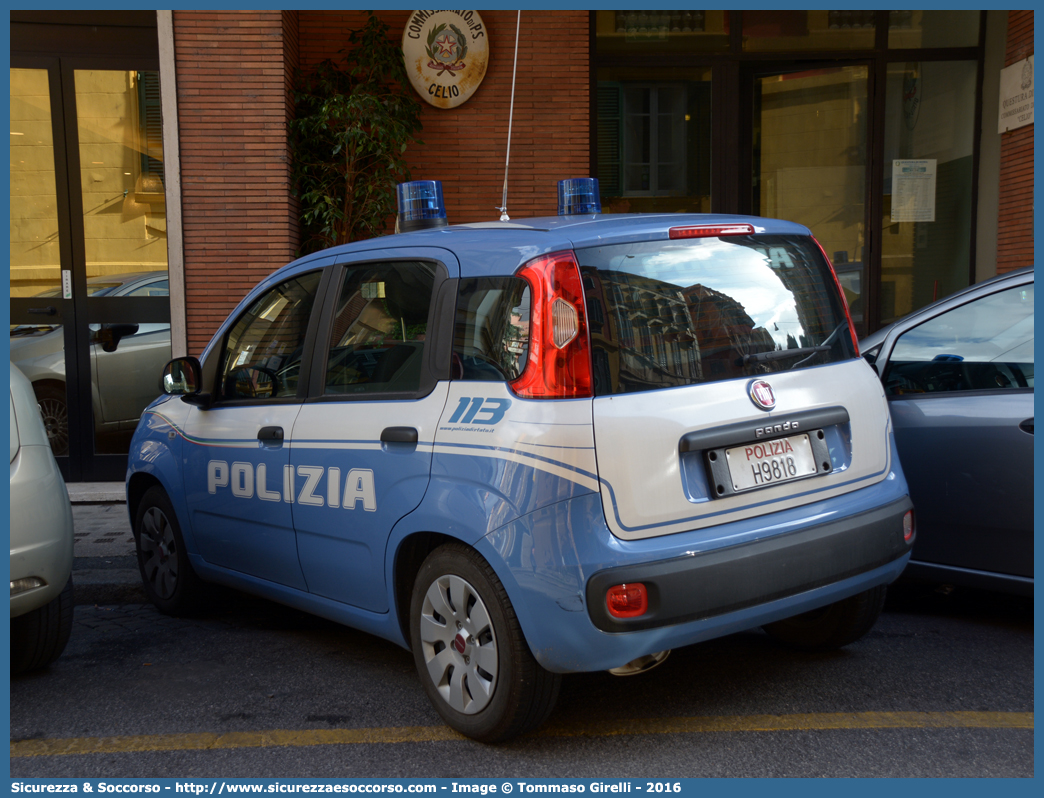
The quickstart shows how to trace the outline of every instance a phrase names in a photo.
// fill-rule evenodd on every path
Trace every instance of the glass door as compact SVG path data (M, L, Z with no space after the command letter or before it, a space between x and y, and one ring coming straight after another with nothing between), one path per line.
M752 82L753 108L751 150L751 211L756 215L799 222L810 228L833 262L860 334L867 333L866 297L868 253L867 212L869 116L870 112L869 66L861 64L786 71L752 71L747 78Z
M33 383L53 448L65 476L70 481L123 479L130 437L145 406L159 394L160 369L170 357L170 321L158 71L104 60L11 58L11 359Z

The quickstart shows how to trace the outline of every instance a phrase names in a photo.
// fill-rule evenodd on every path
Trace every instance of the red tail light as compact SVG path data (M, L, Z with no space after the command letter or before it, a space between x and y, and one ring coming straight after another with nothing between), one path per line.
M617 585L609 588L606 594L606 604L610 615L619 618L627 618L638 617L646 613L648 609L648 594L646 586L642 583L630 583Z
M669 238L673 240L679 239L713 237L732 235L751 235L756 232L752 225L744 223L739 224L705 225L669 228Z
M859 356L858 336L851 315L847 300L832 262L824 249L818 240L813 236L812 239L819 249L830 268L838 292L841 298L848 323L853 346L856 358Z
M590 354L585 305L579 268L574 255L570 250L540 257L523 266L518 275L529 283L531 294L531 311L528 359L523 373L509 385L518 396L526 398L583 398L592 396Z

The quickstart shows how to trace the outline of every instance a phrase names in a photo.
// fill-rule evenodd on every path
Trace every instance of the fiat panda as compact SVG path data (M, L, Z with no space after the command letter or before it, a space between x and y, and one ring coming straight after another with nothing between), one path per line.
M443 719L465 735L488 743L504 740L540 725L552 710L565 672L640 673L661 662L670 650L758 626L785 645L817 650L845 646L867 633L881 610L885 588L904 569L914 540L913 515L879 379L859 354L856 334L831 264L807 228L787 221L710 215L601 215L594 194L563 183L560 216L449 226L434 180L400 186L399 233L310 254L273 273L243 299L199 358L178 357L164 369L164 392L143 414L131 446L126 488L144 591L163 613L198 611L208 582L239 588L382 637L411 650L424 688Z

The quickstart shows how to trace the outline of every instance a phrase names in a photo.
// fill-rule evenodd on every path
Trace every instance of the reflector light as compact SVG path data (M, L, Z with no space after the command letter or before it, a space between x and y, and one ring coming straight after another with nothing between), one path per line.
M397 184L398 229L401 233L428 228L444 227L448 225L443 197L441 181L423 180Z
M577 215L601 213L599 183L597 178L575 178L558 181L558 215Z
M669 228L669 239L682 239L740 235L752 235L755 231L753 226L749 224L727 224L723 225L706 225Z
M914 514L912 510L906 512L903 518L903 522L904 542L910 542L914 535L915 531Z
M517 274L531 287L529 342L526 364L523 373L508 385L519 397L535 399L566 398L586 398L592 396L591 364L583 289L578 264L572 251L564 251L537 258L522 267Z
M558 297L552 302L552 341L557 349L562 349L578 335L578 315L576 309L569 303Z
M648 609L648 595L646 587L643 583L632 583L613 586L606 592L606 604L610 615L619 618L631 618L643 615Z

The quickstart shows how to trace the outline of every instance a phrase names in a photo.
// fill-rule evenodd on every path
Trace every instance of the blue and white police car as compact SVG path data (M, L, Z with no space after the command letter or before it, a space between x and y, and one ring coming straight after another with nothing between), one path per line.
M165 394L145 411L131 445L126 491L145 591L160 610L174 615L199 609L207 582L228 585L364 630L411 649L428 697L449 725L478 741L497 742L535 727L549 717L564 673L602 670L636 674L662 661L670 649L757 627L787 645L816 649L841 647L865 635L880 613L885 587L903 571L914 541L913 516L879 379L858 353L855 332L830 262L806 227L784 221L707 215L600 215L594 200L564 183L558 217L448 226L434 180L400 186L400 233L329 249L297 260L268 277L240 303L199 358L175 358L164 371Z

